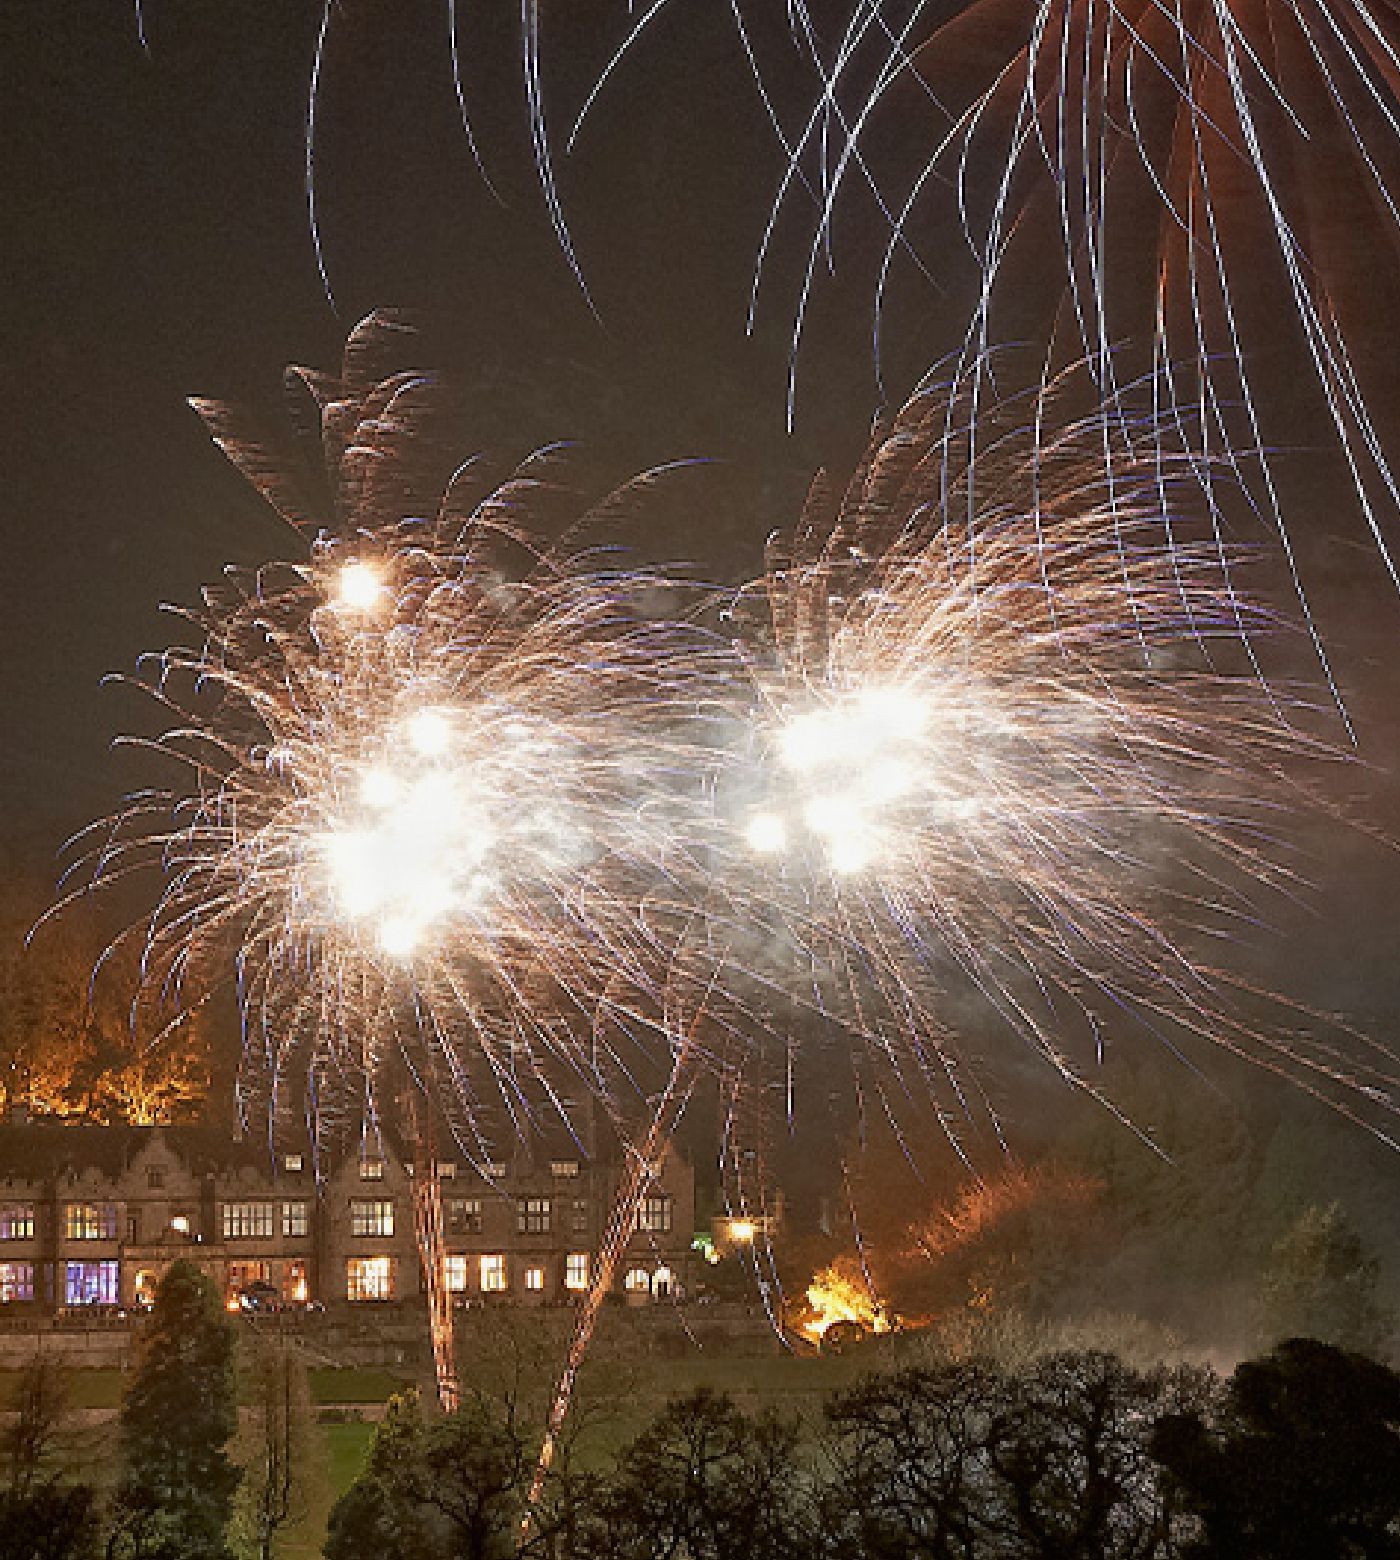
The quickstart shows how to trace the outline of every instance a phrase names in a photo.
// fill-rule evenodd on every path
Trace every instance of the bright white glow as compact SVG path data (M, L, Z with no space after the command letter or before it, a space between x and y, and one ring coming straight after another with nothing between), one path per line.
M808 827L812 832L828 837L834 837L842 832L858 819L853 799L848 796L824 795L811 798L806 807L804 815Z
M410 721L408 731L410 743L419 754L425 757L439 757L447 751L451 736L451 726L445 715L438 710L426 709L416 713Z
M868 836L859 832L851 832L830 841L828 849L830 866L835 873L848 875L862 870L869 865L874 855L873 845Z
M422 928L416 921L404 915L386 918L381 924L379 931L380 943L385 953L395 958L405 958L413 953L419 942Z
M340 605L354 611L369 612L377 607L385 592L385 587L379 568L366 560L350 560L340 568L337 583L337 599Z
M786 827L781 817L771 813L759 813L752 816L746 828L746 839L751 849L762 854L772 854L780 852L786 847L787 839Z
M378 768L366 771L361 784L361 800L369 807L380 809L391 807L402 796L402 787L398 778L389 770Z

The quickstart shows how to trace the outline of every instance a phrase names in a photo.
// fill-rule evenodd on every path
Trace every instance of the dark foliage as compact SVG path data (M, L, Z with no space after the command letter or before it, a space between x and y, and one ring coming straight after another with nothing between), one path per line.
M7 1560L96 1560L102 1550L93 1489L86 1485L60 1485L54 1481L34 1485L23 1493L9 1492L0 1497L0 1554Z
M770 1412L749 1418L726 1396L704 1389L674 1402L623 1452L617 1476L594 1494L593 1521L578 1555L583 1560L663 1560L803 1560L817 1552L810 1487L799 1458L797 1429Z
M416 1393L394 1399L375 1436L366 1470L332 1510L325 1552L328 1560L500 1560L513 1554L533 1459L507 1419L493 1415L481 1399L468 1398L458 1414L428 1422L422 1415Z
M229 1550L226 1535L239 1474L226 1449L237 1428L233 1333L223 1315L212 1282L189 1262L173 1263L157 1289L152 1311L140 1338L138 1367L121 1409L121 1471L115 1498L115 1528L107 1549L112 1560L226 1560Z
M1184 1505L1200 1520L1201 1536L1182 1553L1196 1560L1385 1560L1400 1556L1400 1375L1380 1363L1314 1340L1296 1339L1284 1343L1267 1356L1238 1366L1218 1411L1165 1415L1156 1427L1151 1448L1178 1486Z

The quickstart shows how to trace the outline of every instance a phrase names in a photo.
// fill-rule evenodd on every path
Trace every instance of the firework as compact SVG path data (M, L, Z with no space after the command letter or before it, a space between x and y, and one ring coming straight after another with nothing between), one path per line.
M154 909L125 936L142 950L142 1000L185 1013L235 976L244 1029L240 1082L244 1115L321 1152L408 1109L407 1125L421 1147L439 1121L479 1166L494 1161L501 1140L560 1117L577 1133L581 1102L598 1100L622 1123L652 1051L666 1059L669 945L693 895L701 764L696 756L717 641L674 614L689 587L675 578L622 568L610 539L649 478L611 495L575 523L566 451L542 451L500 480L479 460L450 467L434 434L432 383L417 373L379 378L402 322L378 317L351 336L343 379L293 375L317 396L324 471L255 436L253 423L227 407L204 408L223 445L311 542L301 560L228 572L185 617L197 634L150 661L140 682L164 717L145 745L171 781L138 794L84 837L75 870L78 891L146 874L156 882ZM416 1212L430 1290L441 1277L440 1216L427 1180Z
M1344 1057L1333 1030L1273 1005L1230 968L1229 948L1257 924L1265 901L1295 888L1295 863L1284 842L1308 798L1302 771L1336 758L1305 688L1265 684L1251 663L1250 645L1285 628L1241 593L1246 560L1236 554L1224 581L1208 523L1193 541L1186 503L1195 490L1187 461L1165 461L1162 430L1136 426L1121 407L1074 417L1072 377L1019 402L979 406L965 384L921 393L881 432L843 495L819 481L794 534L774 540L767 576L739 597L732 619L755 699L718 790L731 859L707 924L708 954L736 983L757 982L788 1004L781 1034L836 1032L859 1065L863 1093L886 1110L916 1164L922 1145L910 1113L930 1109L971 1167L1003 1146L996 1085L1014 1058L996 1050L995 1030L1026 1045L1065 1080L1114 1107L1095 1077L1104 1046L1137 1035L1178 1047L1199 1039L1284 1075L1386 1134L1396 1072L1384 1051ZM775 1052L755 1034L743 1054L719 1060L734 1105L729 1158L738 1209L764 1213L766 1110L792 1065L791 1044ZM1103 446L1133 436L1150 452L1132 472L1102 462Z

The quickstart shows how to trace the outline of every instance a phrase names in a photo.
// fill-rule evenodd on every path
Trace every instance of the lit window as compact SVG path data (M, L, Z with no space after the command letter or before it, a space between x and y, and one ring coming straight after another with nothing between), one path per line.
M309 1300L309 1288L306 1262L298 1260L286 1262L284 1270L284 1278L283 1291L285 1300L290 1304L301 1305Z
M575 1160L556 1160L551 1162L551 1174L557 1178L576 1178L579 1174L579 1162Z
M287 1238L300 1238L308 1235L308 1205L305 1201L283 1202L282 1209L282 1235Z
M638 1230L648 1233L668 1233L672 1230L673 1210L673 1200L669 1195L653 1194L643 1198L639 1212Z
M589 1226L589 1205L585 1199L574 1199L572 1203L572 1228L575 1233L583 1233L587 1231Z
M133 1288L134 1303L138 1307L144 1308L153 1305L158 1279L156 1274L150 1270L140 1270L136 1273Z
M252 1239L257 1238L270 1239L274 1236L275 1218L275 1204L268 1202L223 1203L222 1212L222 1231L224 1240Z
M378 1181L383 1180L385 1170L383 1158L362 1158L359 1162L359 1176L362 1181Z
M27 1262L0 1262L0 1304L34 1300L34 1264Z
M489 1255L480 1257L480 1287L483 1292L501 1292L506 1290L507 1284L505 1257L501 1255Z
M659 1298L666 1298L670 1296L674 1282L674 1278L670 1269L664 1265L656 1270L652 1280L652 1293Z
M393 1202L388 1200L351 1200L351 1221L352 1235L359 1237L391 1237L395 1227Z
M544 1287L544 1268L535 1266L526 1268L524 1276L525 1287L527 1291L542 1291Z
M455 1179L457 1174L457 1166L455 1161L438 1161L435 1168L439 1179Z
M254 1285L267 1285L269 1278L269 1263L261 1260L230 1261L227 1268L226 1299L227 1308L233 1310L238 1308L239 1300L244 1291Z
M35 1210L33 1204L7 1204L0 1207L0 1240L31 1240L34 1235Z
M589 1255L585 1253L571 1253L566 1256L565 1275L565 1288L571 1291L582 1291L588 1287L589 1279Z
M469 1286L469 1258L461 1255L448 1255L445 1259L445 1277L446 1287L449 1292L457 1294L465 1293Z
M177 1213L170 1219L170 1229L175 1233L186 1236L190 1233L191 1223L189 1216L182 1213Z
M75 1203L66 1205L65 1229L68 1240L115 1240L117 1228L117 1214L115 1206L110 1204L98 1205L82 1203Z
M114 1260L90 1262L67 1262L65 1277L65 1302L69 1305L114 1305L118 1303L119 1283L119 1264Z
M393 1272L392 1259L387 1256L349 1258L347 1262L347 1298L351 1301L379 1301L391 1299L393 1294Z
M301 1173L304 1168L304 1156L300 1153L288 1153L283 1156L283 1170L288 1173Z
M650 1292L650 1275L645 1268L636 1267L629 1270L626 1274L624 1284L627 1291L633 1293Z
M444 1201L445 1233L450 1236L458 1236L480 1233L482 1228L482 1204L480 1199L449 1198Z
M549 1233L551 1225L551 1206L550 1199L542 1197L531 1197L517 1199L517 1233L540 1234Z

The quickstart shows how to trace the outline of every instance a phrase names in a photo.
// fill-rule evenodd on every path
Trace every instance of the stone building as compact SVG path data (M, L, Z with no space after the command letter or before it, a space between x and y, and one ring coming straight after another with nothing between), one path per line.
M0 1126L0 1311L136 1310L148 1302L165 1268L179 1256L193 1260L212 1276L230 1304L344 1307L414 1300L423 1290L414 1233L412 1162L386 1139L343 1156L318 1183L307 1154L283 1153L193 1127L107 1127L31 1122ZM449 1288L465 1301L558 1302L587 1287L618 1167L614 1157L588 1159L572 1144L519 1146L508 1162L477 1167L462 1159L438 1159ZM668 1152L646 1194L640 1224L619 1270L618 1285L636 1303L681 1292L688 1281L694 1210L694 1174L679 1153Z

